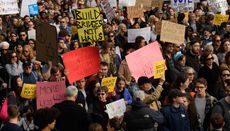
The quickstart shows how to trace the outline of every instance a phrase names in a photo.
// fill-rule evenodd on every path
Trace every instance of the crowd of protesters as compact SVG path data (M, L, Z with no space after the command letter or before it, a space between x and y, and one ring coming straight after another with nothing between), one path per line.
M34 17L26 16L20 18L18 14L0 16L0 107L3 107L4 100L8 99L7 113L9 117L5 118L0 114L1 131L49 131L53 130L60 131L170 131L230 131L230 22L224 22L219 25L212 24L215 13L210 10L206 0L200 0L200 2L195 4L195 10L189 11L187 22L185 13L178 12L170 6L170 2L164 2L162 8L156 7L151 9L145 10L144 17L140 18L127 19L127 7L118 8L114 7L115 17L111 22L104 21L103 28L105 40L100 42L86 43L81 43L78 38L78 34L73 34L71 27L76 25L76 21L71 11L74 7L81 8L90 8L89 1L77 0L38 0L39 15ZM154 41L158 42L161 48L162 54L166 62L167 69L164 76L159 79L150 78L142 76L135 80L126 61L125 56L137 50ZM61 56L65 53L83 48L89 46L95 46L100 49L100 71L96 74L84 78L71 84L68 81L68 72L66 72ZM29 100L21 97L21 93L23 84L35 84L42 81L54 82L63 80L66 81L65 100L52 106L51 108L44 108L37 110L36 105L36 100ZM36 59L36 52L40 52L36 48L36 40L32 39L28 39L28 31L35 30L38 22L43 22L55 26L58 34L58 65L55 65L51 62L46 63ZM186 26L184 43L176 44L160 41L160 35L156 31L156 24L163 20L171 21ZM105 105L120 99L124 99L127 109L123 116L119 116L109 119ZM151 27L151 31L150 42L141 36L136 37L135 43L128 43L127 36L127 29L140 29L138 28ZM117 78L115 89L113 93L108 93L108 87L101 85L102 79L111 76L116 76ZM115 47L119 47L121 55L116 54ZM101 16L106 19L105 14L101 10ZM228 16L230 13L230 9L225 11Z

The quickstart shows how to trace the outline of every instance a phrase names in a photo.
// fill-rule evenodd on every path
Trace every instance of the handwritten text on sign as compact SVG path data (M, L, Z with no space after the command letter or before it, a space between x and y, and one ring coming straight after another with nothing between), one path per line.
M165 60L161 60L161 61L156 62L152 65L154 65L154 79L157 79L162 77L165 73Z
M34 84L25 84L24 83L23 88L21 92L21 97L23 98L30 99L34 99L36 96L36 85Z
M81 48L67 53L63 54L63 60L66 70L68 73L68 79L70 83L72 83L85 77L93 74L98 73L100 66L100 60L99 53L99 49L95 47L84 47L86 48Z
M104 40L104 38L102 26L103 24L100 13L99 8L96 7L94 8L78 9L74 11L74 15L77 20L76 22L78 31L79 38L80 42L85 43L89 42L102 41Z
M38 82L37 85L37 89L36 93L37 97L37 109L48 107L50 107L54 105L56 103L63 101L65 98L64 93L66 88L65 83L65 81L61 81L59 82Z
M19 13L18 5L17 0L0 0L0 15L15 14Z
M114 102L110 103L106 105L106 110L108 114L109 118L110 119L111 119L117 116L121 116L125 114L124 113L126 110L126 105L124 99L119 99L121 100L118 100Z
M107 87L109 91L108 92L110 93L114 91L114 88L116 83L117 77L106 77L108 78L103 78L101 84L103 86L107 86Z
M178 11L185 11L194 10L194 1L192 0L171 0L171 3L172 7Z

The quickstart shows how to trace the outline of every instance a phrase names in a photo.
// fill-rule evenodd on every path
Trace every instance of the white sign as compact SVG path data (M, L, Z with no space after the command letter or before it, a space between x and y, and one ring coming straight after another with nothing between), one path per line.
M36 40L36 30L34 29L30 30L28 32L28 39L32 39Z
M135 43L135 40L137 36L143 36L145 39L145 41L149 42L150 39L151 29L150 27L145 27L147 28L133 29L128 29L128 42L131 43Z
M136 2L136 0L119 0L119 7L128 6L135 6Z
M87 0L87 4L85 4L89 7L97 7L97 4L95 0Z
M17 0L0 0L0 15L15 14L19 13L18 5Z
M124 99L119 99L121 100L118 100L114 102L110 103L106 105L106 112L108 113L109 117L109 119L111 119L117 116L123 116L125 111L126 111L126 105Z
M113 7L117 7L117 0L109 0L109 2L112 8Z
M175 9L176 9L177 12L182 11L187 11L194 10L194 0L171 0L171 6Z
M208 3L211 10L212 11L215 13L221 12L221 14L227 14L225 13L227 9L228 11L228 5L227 0L208 0Z
M22 17L24 17L26 15L30 16L29 9L29 5L37 4L37 0L22 0L21 8L20 15Z

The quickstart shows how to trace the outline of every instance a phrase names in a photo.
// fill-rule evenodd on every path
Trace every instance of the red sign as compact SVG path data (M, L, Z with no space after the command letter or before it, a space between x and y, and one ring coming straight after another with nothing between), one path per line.
M48 107L52 107L53 105L62 101L66 99L65 98L64 93L66 88L65 83L65 81L61 81L59 82L37 82L36 99L37 97L37 109Z
M99 72L100 66L100 60L99 53L99 49L95 47L84 47L86 48L81 48L67 53L63 54L63 60L66 70L68 74L68 79L70 83L72 83L85 77Z

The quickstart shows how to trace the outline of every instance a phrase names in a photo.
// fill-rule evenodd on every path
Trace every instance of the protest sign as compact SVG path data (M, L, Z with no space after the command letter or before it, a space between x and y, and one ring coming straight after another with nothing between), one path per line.
M165 68L166 64L165 66L165 60L160 60L162 61L158 61L153 64L154 66L154 70L153 68L154 72L154 79L157 79L162 77L163 75L164 77L165 72Z
M163 6L163 0L152 0L151 6L153 7L157 7L162 8Z
M17 0L0 0L0 15L2 15L15 14L19 13L18 4Z
M110 22L115 18L115 14L114 10L110 5L109 1L108 0L104 0L100 2L100 5L106 16L109 22Z
M118 77L105 77L107 78L103 78L101 84L101 86L106 86L108 88L108 92L110 93L114 91L115 86L117 78Z
M127 7L127 9L128 19L135 18L139 18L144 17L144 11L142 7L140 6L129 6L131 7Z
M86 4L87 7L97 7L97 5L96 0L86 0L87 3Z
M159 21L155 23L155 30L156 34L160 34L161 32L161 27L162 23L163 22Z
M58 103L64 100L65 100L65 98L64 93L66 88L65 83L65 81L61 81L57 82L37 82L36 100L37 104L37 109L48 107L52 107L55 103Z
M185 11L189 11L192 10L193 12L194 8L194 0L171 0L171 6L175 9L176 9L177 12L183 11L181 12Z
M117 7L117 0L109 0L109 2L112 8L113 7Z
M119 0L119 7L121 7L128 6L126 7L131 6L135 6L136 2L136 0Z
M66 70L68 73L68 79L70 83L74 83L73 82L81 79L87 76L94 74L98 72L100 68L100 64L99 49L95 47L84 47L86 48L82 48L63 54L63 60Z
M35 4L28 5L29 11L29 13L31 17L36 16L39 14L38 5L37 3Z
M131 43L135 43L135 40L137 36L143 36L147 42L150 40L151 28L149 27L145 27L147 28L133 29L128 29L128 42Z
M20 16L23 17L26 15L30 16L28 15L30 15L29 10L29 5L37 4L37 0L22 0L21 8L20 12Z
M121 100L118 100L114 102L110 103L106 105L106 111L109 117L109 119L111 119L117 116L123 116L125 111L126 111L126 105L124 99L119 99Z
M40 61L48 63L48 61L52 61L53 65L57 65L58 61L58 49L57 38L57 34L56 27L50 25L45 23L40 23L37 25L36 34L36 38L37 42L36 47L37 52L36 53L36 59Z
M220 12L222 14L226 14L226 10L228 10L228 5L227 0L208 0L208 4L211 11L215 13L219 13Z
M166 21L163 20L162 22L161 31L160 40L166 42L170 42L175 44L179 44L179 45L183 43L184 43L185 27L184 25L177 24L172 22Z
M32 39L36 40L36 31L37 30L33 29L31 30L30 30L26 33L28 33L28 39Z
M30 99L34 99L36 96L36 84L23 84L23 87L21 93L21 97L23 98Z
M146 10L151 9L152 5L150 4L152 4L152 0L136 0L136 7L137 5L140 6Z
M163 60L162 54L160 50L159 43L156 41L141 48L137 50L126 56L126 60L129 68L133 77L134 77L137 81L140 76L146 76L150 78L151 77L154 75L153 63L157 61L159 61Z
M213 23L216 25L221 25L221 23L226 22L228 21L229 17L229 15L227 15L215 14L214 17Z
M99 8L95 7L97 8L92 8L78 9L74 10L73 15L74 13L74 17L77 19L76 23L78 31L79 41L82 43L92 42L91 43L98 41L103 41L104 39L103 29L102 28L103 22L101 17Z

